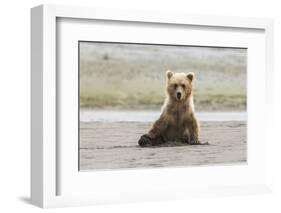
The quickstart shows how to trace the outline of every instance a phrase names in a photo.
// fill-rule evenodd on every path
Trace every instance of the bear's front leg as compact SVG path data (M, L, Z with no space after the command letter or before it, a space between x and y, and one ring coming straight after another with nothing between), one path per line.
M190 137L190 144L200 144L199 137L199 127L200 129L199 123L195 117L194 116L191 124L191 125L189 129Z
M190 144L191 143L191 139L189 130L190 129L186 128L182 136L182 137L179 138L179 141L183 143Z
M141 136L138 142L138 143L141 147L152 146L158 145L163 143L165 142L163 137L163 133L165 130L167 125L165 121L161 116L153 125L149 132L148 133Z

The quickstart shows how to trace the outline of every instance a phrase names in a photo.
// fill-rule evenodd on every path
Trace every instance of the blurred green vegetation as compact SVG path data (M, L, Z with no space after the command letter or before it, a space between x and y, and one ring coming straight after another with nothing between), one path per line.
M148 45L121 44L103 43L93 43L81 42L80 47L80 106L91 108L109 108L132 109L159 109L163 103L165 96L165 76L166 70L170 69L176 72L186 72L191 71L195 72L196 78L194 84L194 92L195 106L197 111L246 111L246 71L247 53L245 49L219 48Z

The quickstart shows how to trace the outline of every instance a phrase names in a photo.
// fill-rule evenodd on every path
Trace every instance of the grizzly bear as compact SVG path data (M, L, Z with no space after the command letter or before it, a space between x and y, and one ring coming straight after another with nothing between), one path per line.
M152 127L147 134L142 135L138 142L140 146L153 146L161 144L170 141L177 141L189 144L199 144L199 123L195 117L194 111L193 94L193 89L194 73L190 72L186 74L187 73L175 73L171 71L166 71L166 98L164 103L162 107L160 118L154 123Z

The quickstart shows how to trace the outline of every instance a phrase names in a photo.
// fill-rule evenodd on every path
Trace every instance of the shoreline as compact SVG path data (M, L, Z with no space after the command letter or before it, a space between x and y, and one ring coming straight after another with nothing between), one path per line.
M152 110L145 110L139 111L130 110L80 110L79 119L80 117L80 122L154 122L160 115L160 110L156 111ZM219 121L217 122L224 121L247 121L247 112L196 112L195 115L199 121Z

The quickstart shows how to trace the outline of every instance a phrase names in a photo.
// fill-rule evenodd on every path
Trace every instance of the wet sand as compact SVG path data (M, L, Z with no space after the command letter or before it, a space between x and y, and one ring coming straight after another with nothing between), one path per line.
M246 121L201 121L201 143L209 142L209 145L188 145L174 142L170 142L164 145L157 147L150 147L142 148L137 145L138 140L141 135L147 132L152 124L151 122L108 122L92 121L90 122L80 122L80 170L100 170L134 168L176 167L181 166L209 165L222 164L229 164L246 163L247 156L246 129Z

